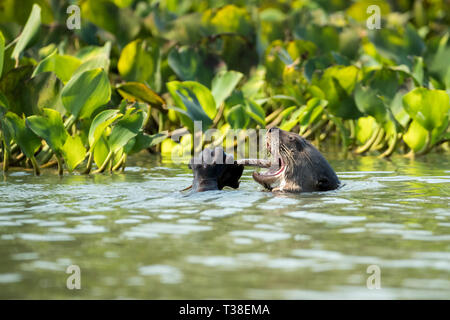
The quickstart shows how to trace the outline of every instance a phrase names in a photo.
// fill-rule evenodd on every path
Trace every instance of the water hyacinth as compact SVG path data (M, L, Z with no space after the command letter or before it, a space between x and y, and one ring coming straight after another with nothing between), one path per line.
M417 8L423 4L394 4L381 0L375 2L381 9L380 29L368 29L366 8L370 1L349 2L337 1L330 5L322 1L241 2L215 7L207 1L179 1L176 6L171 2L158 5L143 1L74 1L81 9L81 29L66 30L67 15L60 14L57 2L42 0L39 4L26 0L22 7L0 13L0 128L2 167L5 172L10 166L33 167L36 175L42 167L57 165L60 173L77 170L85 173L121 170L125 168L127 156L151 148L166 154L192 152L193 121L202 121L203 130L216 127L223 135L216 144L226 144L226 132L233 129L255 129L275 126L298 133L312 140L337 145L344 151L362 155L369 153L387 157L395 153L411 156L435 152L448 152L450 98L450 43L445 1L434 1L433 6ZM187 137L177 141L167 140L180 128Z

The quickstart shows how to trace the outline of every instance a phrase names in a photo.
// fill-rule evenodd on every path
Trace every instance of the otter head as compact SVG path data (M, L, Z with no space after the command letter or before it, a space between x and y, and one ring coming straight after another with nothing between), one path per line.
M261 173L253 172L253 179L269 190L278 191L302 192L316 191L320 191L336 189L339 185L339 181L334 171L325 159L317 149L305 139L297 134L276 128L270 128L266 135L266 139L268 152L272 155L272 166L266 171Z

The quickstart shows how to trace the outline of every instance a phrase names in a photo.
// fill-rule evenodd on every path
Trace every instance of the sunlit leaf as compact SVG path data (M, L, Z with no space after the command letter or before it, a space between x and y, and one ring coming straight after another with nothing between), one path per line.
M73 136L68 136L64 144L61 149L61 152L69 171L73 171L84 159L86 155L86 149L83 144L80 136L71 137Z
M431 131L435 128L441 127L445 120L448 119L448 112L450 108L450 99L448 94L442 90L432 90L424 88L417 88L403 96L403 105L410 116L424 128L429 131Z
M15 114L11 112L7 112L4 117L5 122L7 125L14 141L18 144L23 153L29 158L34 158L34 154L38 149L41 145L41 139L33 133L34 132L25 125L25 119L21 118Z
M359 71L357 67L353 66L344 67L340 66L334 66L326 69L322 77L318 83L318 85L325 94L328 101L328 110L334 115L346 119L353 119L358 118L361 114L356 105L352 95L356 83L358 79L358 75Z
M31 12L27 22L22 32L19 37L19 39L12 53L11 58L18 60L20 55L30 44L38 34L41 23L41 10L40 5L34 4Z
M213 96L216 103L216 108L218 108L222 103L232 92L243 76L243 74L239 72L233 71L224 71L217 74L212 81L211 92Z
M94 119L91 124L89 131L88 139L90 147L94 147L97 142L103 134L106 128L123 115L117 110L106 110L99 113Z
M126 145L128 141L135 137L138 134L142 127L144 119L143 112L132 108L127 110L127 113L114 125L110 135L108 138L108 142L112 152L115 152Z
M134 82L126 82L126 83L118 85L117 88L118 91L123 98L128 100L131 102L138 101L147 103L156 108L161 109L162 106L165 105L165 101L155 92L146 85L142 83Z
M50 71L56 74L61 81L67 82L72 76L75 71L81 64L80 60L72 56L64 55L60 55L55 51L37 65L33 73L33 76L43 72Z
M428 133L427 130L420 125L419 122L414 120L409 127L407 132L404 134L403 139L408 146L413 150L416 152L422 150L425 146L427 142Z
M62 94L62 102L67 111L76 117L83 118L89 118L95 110L108 102L111 95L111 90L108 77L104 70L99 68L83 72L71 78L70 80L63 89Z
M161 86L160 79L160 57L159 46L154 42L147 40L138 39L129 43L122 51L118 63L118 70L123 79L129 81L146 82L157 91L159 91Z
M99 168L102 164L103 164L107 157L110 151L110 149L107 141L104 135L102 135L98 140L95 146L93 151L94 153L93 155L94 161Z
M215 101L209 89L199 83L190 81L181 82L173 81L166 84L167 87L178 108L186 111L189 118L193 121L203 121L203 128L207 128L211 123L217 111Z
M50 109L44 108L42 112L42 116L34 115L27 118L26 121L27 126L38 136L45 140L46 142L52 150L58 153L60 152L68 136L67 132L64 126L61 115L58 111Z

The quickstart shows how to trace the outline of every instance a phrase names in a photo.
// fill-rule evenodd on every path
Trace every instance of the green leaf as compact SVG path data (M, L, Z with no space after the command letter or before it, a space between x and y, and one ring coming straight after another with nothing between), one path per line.
M128 83L121 84L116 87L118 91L123 98L128 100L132 102L138 101L150 104L153 107L155 107L161 110L163 105L165 105L165 101L156 93L146 85L142 83L134 82L126 82Z
M19 39L12 53L11 58L18 60L20 55L28 46L37 35L39 31L41 23L41 10L40 5L34 4L31 13L25 26L22 32L19 37Z
M429 131L442 126L444 122L448 119L448 114L450 107L450 99L448 94L442 90L432 90L424 88L417 88L403 96L403 105L408 114L424 128Z
M341 66L334 66L326 69L322 77L318 83L318 85L325 94L328 101L328 110L334 115L346 119L355 119L362 115L356 106L352 94L358 77L359 69L354 66L343 67Z
M43 72L26 81L21 101L31 106L35 113L40 113L43 108L48 108L55 109L63 115L66 111L62 105L61 94L63 87L62 83L54 73L48 72Z
M205 60L202 54L192 48L188 47L182 47L179 49L174 48L169 52L168 59L168 64L180 79L184 81L192 80L193 81L197 81L205 85L209 85L213 76L213 72L211 68L205 67Z
M215 100L216 104L217 109L222 103L232 92L243 76L243 74L239 72L233 71L223 71L216 74L212 82L211 92Z
M89 118L95 110L104 105L110 100L111 94L111 89L108 77L106 73L103 69L98 68L80 73L71 78L62 91L62 102L67 111L77 118Z
M75 71L81 64L80 60L72 56L64 55L60 55L55 51L47 57L38 64L35 69L32 76L36 76L38 74L43 72L50 71L56 74L60 80L61 80L65 83L70 79Z
M231 4L230 5L226 5L216 11L208 10L204 15L203 20L208 21L209 26L209 32L213 34L222 33L236 33L247 37L251 36L253 30L251 18L246 8L241 8Z
M414 120L409 127L407 132L403 135L403 139L408 146L413 150L417 152L423 149L425 146L427 142L428 133L426 129L420 125L419 121Z
M99 113L93 120L89 130L88 140L91 148L94 147L97 142L103 134L106 128L123 115L117 110L106 110Z
M61 152L69 171L73 171L84 159L86 155L86 149L84 146L80 136L71 137L73 136L68 136L64 144L61 149Z
M44 108L43 111L43 115L41 116L34 115L27 118L26 121L27 126L38 136L44 139L52 150L56 153L60 153L63 146L68 136L67 132L64 126L61 115L58 111L50 109Z
M0 79L2 75L3 65L4 58L5 44L5 40L2 32L0 30Z
M382 17L386 16L390 13L390 9L389 5L386 1L380 0L361 0L354 3L347 10L347 15L360 22L366 22L369 17L373 15L373 13L369 14L367 12L367 8L372 5L375 5L379 7L380 13Z
M112 152L116 152L127 144L130 139L134 138L138 134L141 129L143 124L144 118L142 110L137 110L133 108L129 108L126 113L114 126L108 139L109 146Z
M94 161L98 167L101 167L104 162L109 154L110 150L108 143L104 135L102 135L98 140L95 146L93 151L94 153L93 155Z
M146 82L153 88L159 91L161 87L160 70L160 53L159 46L153 41L139 39L129 43L122 51L118 63L118 70L123 79L129 81Z
M157 133L153 135L148 135L142 132L140 132L136 137L131 140L127 144L124 148L124 152L129 155L131 155L140 152L140 151L151 147L155 145L159 144L167 138L167 133L161 132L162 133Z
M246 112L245 106L241 105L236 105L229 110L226 117L227 122L230 124L231 128L236 129L244 129L246 128L248 124L250 119Z
M324 100L317 98L312 98L307 102L306 107L299 115L299 122L302 126L306 126L315 122L317 119L322 113L325 107L327 106L328 102Z
M9 102L9 110L15 113L20 116L24 113L26 116L34 114L39 111L33 108L33 104L28 103L24 98L24 91L25 87L24 84L29 78L32 72L33 66L24 66L17 68L11 70L5 74L3 76L0 80L0 92L2 92Z
M363 144L371 137L375 130L376 130L377 126L375 118L371 117L372 116L368 116L366 117L360 117L357 121L356 126L355 128L357 141L362 145Z
M246 113L257 123L262 127L265 127L266 124L265 119L265 112L263 108L258 104L255 102L250 100L246 100L245 103Z
M25 124L25 119L21 118L16 114L11 112L7 112L4 119L12 136L13 140L18 144L25 156L31 159L34 158L34 154L38 149L41 145L41 139L34 134L32 130L28 128Z
M169 92L174 100L176 106L183 110L185 110L188 116L192 120L184 125L192 125L192 121L203 121L203 128L206 129L212 124L212 120L216 114L216 104L214 98L208 88L199 83L191 81L180 82L176 81L173 81L166 84Z

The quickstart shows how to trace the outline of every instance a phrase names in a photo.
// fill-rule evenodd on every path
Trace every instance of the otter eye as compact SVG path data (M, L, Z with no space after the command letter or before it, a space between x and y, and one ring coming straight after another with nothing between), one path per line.
M289 141L294 141L295 139L295 137L291 136L289 136Z

